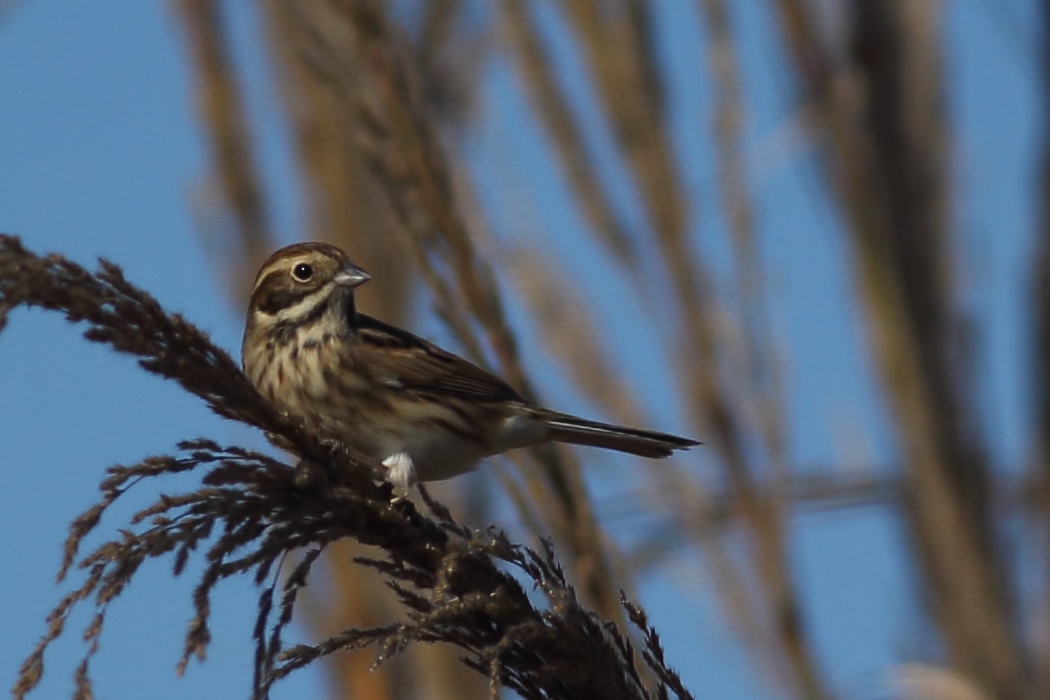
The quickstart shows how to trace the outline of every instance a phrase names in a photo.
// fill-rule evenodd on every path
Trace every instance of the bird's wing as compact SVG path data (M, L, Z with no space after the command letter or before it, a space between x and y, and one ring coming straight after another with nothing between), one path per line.
M357 314L358 352L369 351L368 366L379 374L407 390L431 394L452 396L479 402L525 401L520 394L500 378L465 359L451 353L409 332L362 314Z

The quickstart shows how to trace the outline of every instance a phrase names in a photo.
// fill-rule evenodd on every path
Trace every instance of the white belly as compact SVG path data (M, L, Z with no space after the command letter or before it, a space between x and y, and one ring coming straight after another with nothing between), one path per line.
M406 454L412 463L416 478L424 482L445 480L473 470L481 459L512 449L541 442L546 439L547 429L543 424L520 416L514 416L491 427L484 445L476 440L468 440L457 434L436 426L403 430L387 433L377 446L379 453L375 455L381 462L398 454Z

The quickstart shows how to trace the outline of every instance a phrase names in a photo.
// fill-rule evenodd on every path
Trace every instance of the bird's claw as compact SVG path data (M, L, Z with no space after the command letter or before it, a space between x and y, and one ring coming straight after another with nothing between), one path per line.
M384 459L382 463L387 469L386 479L394 486L396 492L403 494L404 499L410 492L412 487L417 481L415 466L409 454L405 452L399 452Z

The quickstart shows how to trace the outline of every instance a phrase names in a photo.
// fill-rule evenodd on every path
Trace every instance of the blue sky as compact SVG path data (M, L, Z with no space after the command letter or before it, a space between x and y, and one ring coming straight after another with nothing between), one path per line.
M19 234L36 251L58 251L88 266L100 255L122 264L129 278L212 334L218 343L236 355L243 316L228 303L193 212L209 159L195 120L192 87L170 4L123 0L95 4L58 0L26 0L0 18L0 231ZM92 502L105 467L172 450L177 440L198 435L258 445L258 436L214 417L194 398L138 370L134 362L78 338L78 331L53 314L19 311L0 338L0 444L6 486L0 490L0 549L7 565L0 586L0 684L13 682L18 664L45 629L45 615L69 587L52 583L68 522ZM1042 145L1033 3L947 2L948 94L957 142L955 216L965 258L966 298L990 330L980 358L992 453L1002 466L1014 467L1026 456L1026 274L1035 215L1033 184ZM799 464L831 464L865 444L876 464L892 460L893 445L864 356L863 323L856 317L846 246L804 156L764 171L766 138L793 110L764 2L743 0L734 17L747 52L748 133L757 195L756 211L771 288L773 324L785 344L792 459ZM790 547L819 658L845 697L877 696L885 665L908 656L917 630L895 521L883 512L868 510L850 515L813 515L794 520ZM239 697L248 690L255 591L245 582L222 585L215 595L214 642L207 661L174 678L196 570L173 581L166 562L153 562L112 608L94 671L100 698ZM483 71L483 110L468 149L471 169L484 183L482 204L503 236L541 235L578 274L586 295L629 305L628 320L641 312L617 285L584 233L510 66L496 59ZM739 700L771 696L726 630L701 568L696 563L666 568L642 582L641 593L673 661L697 696ZM710 105L691 0L663 0L657 15L672 102L668 108L681 164L695 198L694 237L698 251L717 262L724 255L710 153ZM246 2L229 2L254 112L279 230L287 238L295 237L299 220L287 147ZM670 379L643 333L603 311L617 359L644 390L641 398L664 428L683 427L663 398L671 392ZM86 615L81 614L51 652L39 698L68 697ZM526 358L546 396L563 409L587 411L586 404L562 391L555 366L526 347ZM581 112L595 109L582 88L583 65L563 40L554 44ZM324 678L306 670L278 687L275 698L320 696ZM155 493L148 484L102 523L105 533ZM621 173L607 169L629 221L640 217ZM524 183L531 195L510 221L502 208ZM163 485L169 491L193 485L189 476ZM513 307L512 318L527 334L529 321ZM608 134L597 134L598 148L608 147Z

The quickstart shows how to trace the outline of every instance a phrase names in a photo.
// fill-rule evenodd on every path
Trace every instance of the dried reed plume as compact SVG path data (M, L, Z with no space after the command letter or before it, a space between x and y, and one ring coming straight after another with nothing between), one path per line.
M21 668L12 696L20 700L39 683L44 671L43 657L78 603L94 604L95 614L84 633L87 650L75 673L77 699L93 698L89 669L111 603L124 591L146 559L172 556L176 576L199 550L206 564L193 596L196 613L186 635L180 673L193 655L203 659L209 640L210 594L220 580L249 575L261 589L254 635L256 646L252 698L266 698L272 685L291 672L337 651L379 647L378 664L416 642L447 642L463 650L462 662L488 677L492 698L502 685L530 698L692 698L674 671L667 667L658 637L641 610L620 598L629 619L641 632L645 682L632 643L611 624L581 606L548 542L539 552L510 542L497 528L475 533L457 524L446 509L422 493L429 515L420 514L409 500L391 501L391 486L380 479L377 464L341 446L327 444L265 403L226 352L213 345L204 333L178 315L167 314L154 298L126 281L119 267L104 260L94 274L58 255L39 256L25 249L18 238L0 235L0 330L10 309L23 304L62 312L69 321L87 323L85 337L136 357L143 369L174 381L203 400L218 415L253 426L299 457L294 465L251 450L200 439L181 442L177 454L154 456L132 466L113 466L101 485L102 499L73 521L62 558L60 580L75 568L83 572L83 583L57 605L48 619L48 630ZM330 542L349 537L382 550L383 557L355 560L382 573L406 610L404 621L372 629L348 629L314 646L285 646L281 635L293 617L296 597L307 584L312 565ZM84 555L78 550L112 503L137 482L202 468L201 488L189 493L162 496L134 515L120 535ZM289 553L298 557L282 583L267 584ZM522 580L541 590L547 602L540 608L531 601Z

